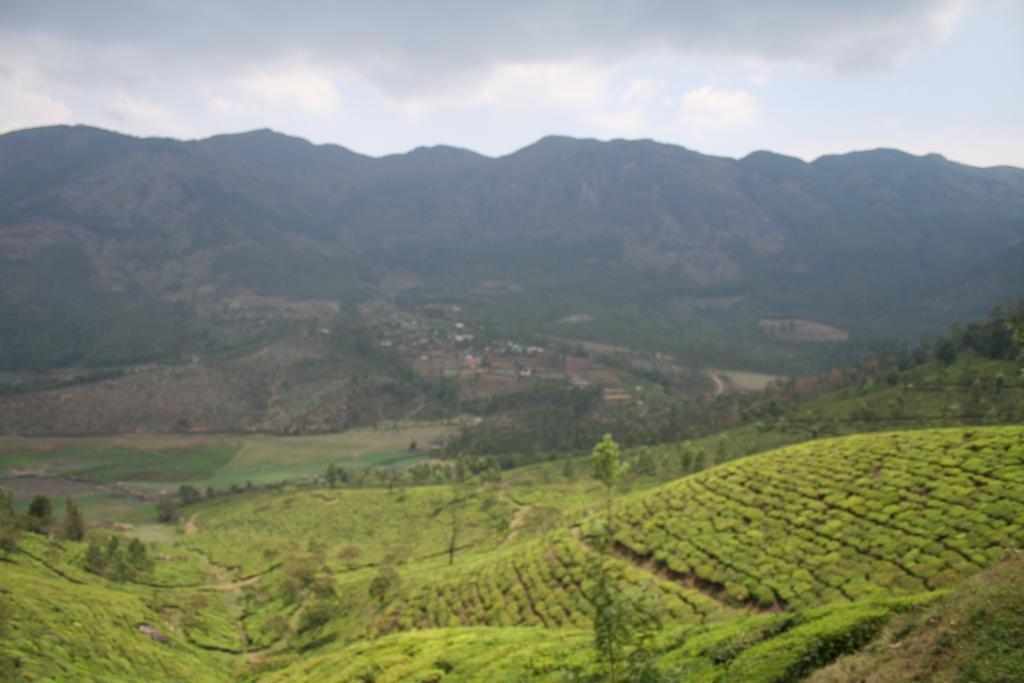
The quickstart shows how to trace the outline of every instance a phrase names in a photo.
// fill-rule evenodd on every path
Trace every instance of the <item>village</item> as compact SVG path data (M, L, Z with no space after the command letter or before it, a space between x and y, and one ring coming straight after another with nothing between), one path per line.
M586 350L582 344L553 339L516 338L496 333L482 326L478 329L465 319L461 306L454 304L430 304L423 307L422 315L392 309L384 320L378 321L383 337L381 346L395 349L417 374L431 378L456 378L466 397L487 398L522 390L535 380L568 381L577 386L600 385L605 403L615 404L643 403L645 387L641 384L627 385L619 375Z

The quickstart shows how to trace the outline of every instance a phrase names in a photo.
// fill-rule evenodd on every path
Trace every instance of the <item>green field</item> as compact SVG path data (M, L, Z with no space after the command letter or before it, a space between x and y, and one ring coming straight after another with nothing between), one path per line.
M329 462L353 471L382 466L406 466L431 457L431 444L451 429L447 425L430 423L407 423L394 428L360 429L329 435L284 437L257 435L120 435L108 437L0 437L0 485L12 490L22 502L39 493L57 498L72 495L91 513L91 519L135 522L153 518L156 496L188 484L199 489L265 484L309 479L323 474ZM412 442L418 443L415 452L408 449Z

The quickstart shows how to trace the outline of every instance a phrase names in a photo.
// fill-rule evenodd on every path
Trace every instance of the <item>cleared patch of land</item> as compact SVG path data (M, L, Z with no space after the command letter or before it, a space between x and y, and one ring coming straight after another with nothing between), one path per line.
M782 378L782 376L762 373L742 371L737 371L721 369L714 369L710 371L714 373L728 384L729 389L733 391L748 392L758 391L765 388L772 383Z
M805 342L844 342L849 340L849 331L823 323L799 318L784 318L782 319L762 319L757 323L760 329L771 337L788 341Z

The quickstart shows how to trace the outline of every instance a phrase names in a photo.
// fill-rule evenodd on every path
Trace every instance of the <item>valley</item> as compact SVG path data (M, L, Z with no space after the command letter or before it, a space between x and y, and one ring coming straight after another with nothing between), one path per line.
M445 146L376 158L263 130L189 141L132 137L85 126L55 126L0 134L0 680L31 681L611 682L615 683L912 680L1003 681L1024 677L1021 643L1024 529L1024 172L1010 167L981 168L884 149L802 160L761 151L733 160L651 141L548 137L504 156L488 157Z

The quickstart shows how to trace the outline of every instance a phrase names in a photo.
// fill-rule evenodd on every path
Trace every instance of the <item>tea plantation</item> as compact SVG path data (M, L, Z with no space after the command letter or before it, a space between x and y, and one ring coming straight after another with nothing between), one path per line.
M630 556L652 560L679 578L708 586L729 602L801 607L888 594L904 594L949 586L1006 555L1010 549L1024 545L1024 432L1019 427L929 430L864 435L819 441L790 447L710 470L629 500L620 510L619 547Z
M0 676L3 680L162 681L604 681L604 663L594 647L593 618L603 581L646 611L646 623L619 680L794 681L816 672L841 682L841 656L862 657L849 667L889 666L868 645L926 614L969 608L970 596L959 589L971 577L995 576L1002 586L1024 587L1019 548L1024 544L1024 426L932 429L866 434L802 443L718 466L647 490L615 492L609 520L594 480L530 485L526 474L491 483L395 488L284 487L218 497L184 508L177 535L149 545L150 568L122 577L88 570L90 559L114 532L93 529L80 543L24 532L0 564ZM1023 618L1002 611L999 671L1024 660L1012 636ZM949 666L959 672L968 666L966 655Z

